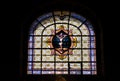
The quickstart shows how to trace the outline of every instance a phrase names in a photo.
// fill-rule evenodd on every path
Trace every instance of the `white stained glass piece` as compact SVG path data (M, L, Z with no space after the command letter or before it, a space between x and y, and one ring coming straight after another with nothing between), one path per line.
M29 49L28 51L28 55L32 55L32 49Z
M50 41L51 43L50 37L42 37L43 39L42 44L42 48L51 48L50 45Z
M82 33L82 35L90 35L89 32L88 27L87 29L86 25L83 24L80 28L80 29Z
M28 48L32 48L33 47L33 43L31 42L28 43Z
M41 43L41 36L37 37L34 37L34 42L37 43Z
M81 20L76 19L71 17L69 23L78 27L82 24L80 21Z
M82 50L83 54L82 57L83 55L83 61L90 61L90 50Z
M34 49L34 55L37 56L41 56L41 50L39 49Z
M46 28L45 29L43 33L43 35L54 35L55 33L55 27L56 26L52 25Z
M68 63L56 63L56 70L67 70L68 68Z
M68 71L56 71L56 74L68 74Z
M92 63L92 70L96 70L96 63Z
M67 56L63 59L61 60L59 55L56 56L56 61L68 61L68 56Z
M40 70L41 68L41 63L33 63L33 67L34 71L35 69Z
M90 48L90 38L88 37L82 37L82 48Z
M32 74L32 71L27 71L27 74Z
M81 50L80 49L78 50L73 50L73 55L80 56L81 56Z
M42 21L41 24L45 27L54 23L53 17L49 17L51 18L48 18Z
M54 70L54 63L42 63L42 70Z
M91 61L96 61L96 56L91 56Z
M33 61L41 61L41 56L33 56Z
M42 56L42 61L54 61L54 56L53 55L51 56Z
M96 44L95 37L91 37L91 48L96 48Z
M69 34L72 35L70 34L75 35L81 35L81 34L80 30L76 27L71 25L69 25Z
M74 41L73 40L74 44L73 42L73 48L81 48L81 37L73 37Z
M70 70L80 70L81 68L81 64L79 63L70 63Z
M91 74L91 71L83 71L83 74Z
M32 70L32 63L28 63L28 70Z
M70 74L81 74L81 71L70 71Z
M73 62L81 61L81 56L69 55L69 61L75 61Z
M44 49L43 48L42 53L43 56L52 55L51 52L53 50L48 49Z
M34 31L34 35L41 35L44 28L44 27L39 24L37 27L38 28Z
M30 42L34 39L33 38L31 35L29 38L29 42Z
M41 71L33 71L33 74L41 74Z
M41 37L34 37L34 48L41 48Z
M28 56L28 61L32 61L32 56Z
M56 24L56 30L61 30L59 29L64 28L66 30L68 30L68 24Z
M54 74L54 71L42 71L42 74Z
M83 69L84 70L91 70L91 68L90 63L82 63Z

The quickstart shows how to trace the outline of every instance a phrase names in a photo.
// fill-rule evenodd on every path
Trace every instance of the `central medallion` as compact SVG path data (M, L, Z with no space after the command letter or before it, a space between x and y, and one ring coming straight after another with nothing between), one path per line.
M71 39L67 33L68 33L64 28L64 27L65 26L61 25L59 30L57 30L55 35L54 35L52 39L52 43L53 49L54 47L57 52L55 53L60 56L58 57L62 60L67 57L65 56L68 54L70 46L71 46Z
M71 40L69 36L68 34L67 36L67 32L66 34L62 29L60 32L56 33L57 34L53 37L52 42L53 47L57 50L55 51L57 51L61 54L59 55L66 53L64 52L68 51L69 47L70 49L71 44Z

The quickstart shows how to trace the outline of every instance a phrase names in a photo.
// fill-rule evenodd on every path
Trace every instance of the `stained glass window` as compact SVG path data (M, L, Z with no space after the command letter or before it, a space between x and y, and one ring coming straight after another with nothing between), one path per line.
M29 34L28 47L28 55L27 70L27 74L37 74L41 75L48 74L61 74L80 75L95 75L97 74L97 70L96 65L97 67L96 60L96 41L95 34L93 28L93 27L89 21L87 19L80 15L72 12L64 11L55 11L41 16L36 19L31 26Z

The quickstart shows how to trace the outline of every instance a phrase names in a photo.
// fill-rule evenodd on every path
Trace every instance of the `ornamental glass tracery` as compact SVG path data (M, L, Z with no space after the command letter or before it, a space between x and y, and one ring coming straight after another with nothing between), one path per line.
M96 63L96 49L95 34L92 26L88 20L81 16L75 13L66 11L55 11L41 16L35 20L31 26L29 34L28 47L28 55L27 70L27 74L68 74L75 75L73 74L84 75L93 75L97 74Z

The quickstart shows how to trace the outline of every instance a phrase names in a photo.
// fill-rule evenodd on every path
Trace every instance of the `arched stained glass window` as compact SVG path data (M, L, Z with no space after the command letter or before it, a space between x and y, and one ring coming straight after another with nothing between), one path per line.
M82 75L95 75L97 74L96 61L96 45L95 34L93 28L93 27L89 21L85 18L75 13L66 11L55 11L41 16L35 20L31 26L29 34L28 47L28 55L27 70L27 74L41 74L39 75L48 74L64 74L77 75L75 74Z

